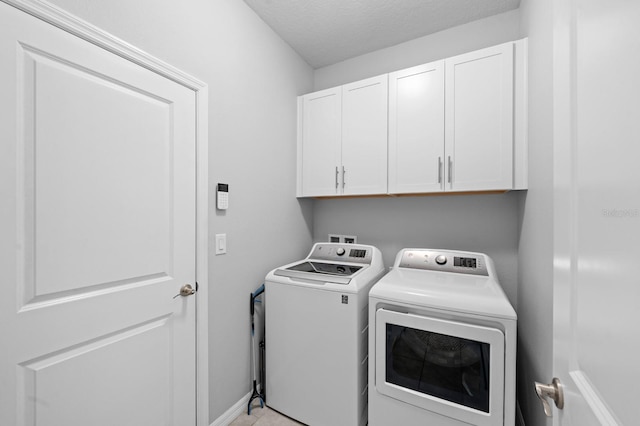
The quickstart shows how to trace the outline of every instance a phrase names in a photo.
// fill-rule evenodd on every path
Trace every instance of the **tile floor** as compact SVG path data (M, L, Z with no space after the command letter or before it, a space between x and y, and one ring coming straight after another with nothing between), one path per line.
M256 403L252 406L251 415L247 415L246 411L235 419L229 426L293 426L302 425L302 424L271 409L265 406L264 408L260 408L259 403Z

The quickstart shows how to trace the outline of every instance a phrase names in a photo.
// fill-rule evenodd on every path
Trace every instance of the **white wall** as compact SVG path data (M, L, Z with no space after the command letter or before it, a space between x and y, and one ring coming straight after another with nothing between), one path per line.
M515 308L517 301L517 261L519 230L519 200L524 194L513 192L500 195L460 195L417 197L370 198L316 200L314 210L314 241L326 241L328 233L356 235L359 242L377 246L383 253L387 267L392 265L395 254L403 247L445 248L486 252L494 259L502 285ZM515 10L456 27L316 70L314 91L448 57L520 38L520 13Z
M504 194L478 195L463 195L338 199L316 200L314 219L314 239L325 242L329 233L336 234L356 235L359 243L374 245L382 251L386 267L392 266L395 256L400 249L409 247L450 249L474 251L487 253L494 260L502 286L515 308L517 297L517 276L518 204L522 194L513 192Z
M472 22L393 46L340 62L336 64L317 69L314 75L314 90L319 90L398 70L490 46L517 39L519 35L519 12L518 9Z
M304 256L311 245L312 201L295 199L296 96L312 90L312 69L240 0L192 0L186 3L167 0L52 0L55 4L207 83L209 88L210 186L211 199L210 222L210 244L213 248L213 233L227 233L229 254L210 257L210 400L210 420L213 421L250 391L248 294L261 284L267 272L274 267ZM216 181L230 184L230 208L224 213L215 212L215 185Z
M552 377L553 295L553 82L553 0L521 0L522 36L529 36L529 189L520 207L522 219L519 252L519 270L520 282L518 294L518 331L519 335L518 356L518 399L527 426L537 426L550 425L535 394L533 385L534 381L549 383Z

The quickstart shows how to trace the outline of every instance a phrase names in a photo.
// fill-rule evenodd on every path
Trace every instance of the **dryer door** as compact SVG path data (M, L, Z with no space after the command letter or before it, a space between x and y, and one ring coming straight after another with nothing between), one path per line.
M436 413L476 425L502 425L504 414L504 364L505 352L504 335L500 330L481 326L380 309L376 311L375 338L375 387L378 392L396 399Z

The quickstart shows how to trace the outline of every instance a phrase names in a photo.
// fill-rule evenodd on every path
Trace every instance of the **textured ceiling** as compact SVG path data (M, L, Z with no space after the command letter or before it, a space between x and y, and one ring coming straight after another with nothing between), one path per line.
M486 17L518 8L521 0L244 0L268 25L288 43L314 68L326 66L340 61Z

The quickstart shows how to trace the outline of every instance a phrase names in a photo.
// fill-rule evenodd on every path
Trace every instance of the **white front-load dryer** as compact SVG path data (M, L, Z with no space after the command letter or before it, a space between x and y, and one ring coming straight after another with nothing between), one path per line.
M372 287L369 297L369 426L403 425L474 426L513 426L515 422L516 314L499 284L492 261L487 255L479 253L428 249L403 249L398 253L392 270Z
M316 243L307 258L275 269L268 274L265 280L265 302L266 402L268 406L298 421L315 426L364 426L367 422L367 405L368 293L371 287L385 272L380 251L373 246L354 244Z

